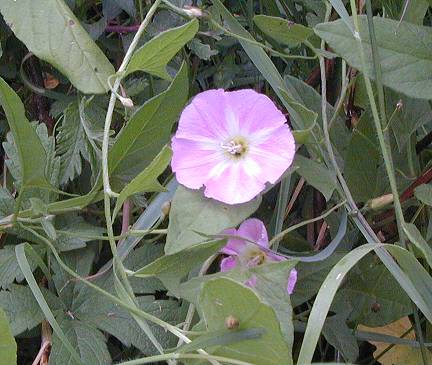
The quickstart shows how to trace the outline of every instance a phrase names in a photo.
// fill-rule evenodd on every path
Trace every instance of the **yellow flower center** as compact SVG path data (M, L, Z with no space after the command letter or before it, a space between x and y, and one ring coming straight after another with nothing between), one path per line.
M243 156L244 156L248 149L248 145L246 141L243 137L235 137L226 142L221 143L221 147L226 153L229 157L234 158L239 158Z

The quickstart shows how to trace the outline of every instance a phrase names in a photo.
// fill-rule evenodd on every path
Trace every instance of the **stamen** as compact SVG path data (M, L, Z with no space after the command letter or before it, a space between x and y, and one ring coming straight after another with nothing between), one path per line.
M229 153L233 155L239 155L243 153L244 151L244 146L240 143L236 143L235 141L231 140L230 142L226 143L221 143L221 147Z

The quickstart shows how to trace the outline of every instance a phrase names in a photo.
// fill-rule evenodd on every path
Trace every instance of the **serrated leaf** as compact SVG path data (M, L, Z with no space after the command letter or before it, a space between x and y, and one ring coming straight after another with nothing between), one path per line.
M117 199L113 215L115 217L125 200L129 197L137 193L148 192L161 192L167 190L159 183L158 178L167 167L171 159L172 153L171 149L169 147L165 146L161 151L149 165L128 184L123 189Z
M10 245L6 245L4 248L0 249L0 288L6 288L10 286L14 281L21 282L24 278L20 269L18 263L16 259L14 246ZM36 267L34 260L30 260L30 265L33 271Z
M167 64L184 45L194 37L199 27L199 23L197 19L194 19L189 22L179 27L171 29L161 33L149 41L134 53L126 69L126 74L129 74L135 71L143 71L167 80L171 79L166 70Z
M25 331L33 328L40 324L45 317L31 291L29 287L20 285L12 284L8 290L0 291L0 307L5 311L10 323L12 332L15 336L20 334ZM44 288L41 289L46 299L52 307L59 309L62 308L61 302L50 292Z
M112 177L117 178L118 182L130 181L152 161L161 150L164 145L168 143L173 125L176 121L188 97L188 88L187 65L183 64L177 75L168 89L145 103L131 118L121 132L109 153L109 170Z
M259 206L261 202L261 197L257 197L247 203L235 205L228 205L205 197L201 191L188 189L182 186L179 186L174 196L170 210L169 219L168 231L165 248L166 254L172 254L180 251L193 245L204 241L205 239L200 233L212 235L220 234L224 229L235 227L252 214ZM188 214L184 214L185 210Z
M57 238L55 242L56 248L60 251L67 251L85 247L87 242L93 241L92 236L100 236L105 233L105 229L101 227L93 225L85 221L81 216L68 214L70 215L56 216L55 225L57 232Z
M54 137L48 135L46 124L34 122L28 124L35 133L46 155L45 162L45 176L50 184L50 187L58 187L60 166L60 159L55 156L55 142ZM6 142L2 144L9 158L6 163L12 176L14 177L16 186L21 188L22 174L23 169L19 159L19 151L11 133L8 133ZM32 199L38 199L44 204L51 202L56 201L58 197L58 193L44 187L32 186L27 186L26 190L24 191L22 200L25 201Z
M106 339L104 335L90 324L76 319L71 311L69 317L65 314L58 315L57 321L71 344L78 352L83 364L105 365L111 364L111 357L106 344ZM53 333L53 340L52 349L50 355L50 365L78 365L70 356L69 350L63 346L63 342Z
M199 309L208 331L216 331L226 329L225 321L227 317L232 316L239 321L239 330L245 330L249 328L262 328L265 332L260 338L243 341L224 346L216 346L205 349L210 353L249 362L258 365L287 365L292 364L292 358L288 347L284 341L280 329L278 320L272 308L261 301L252 290L229 279L220 278L204 283L199 302Z
M381 67L383 84L395 90L415 98L426 99L432 99L432 83L429 76L432 72L432 31L429 27L416 25L411 23L378 17L374 17L374 27ZM316 34L326 41L333 50L355 68L360 70L373 80L375 76L367 20L366 16L359 16L360 35L365 53L366 70L364 68L361 59L357 42L352 32L342 20L317 25L314 30Z
M313 30L303 25L294 23L285 19L276 17L261 15L255 15L253 20L257 27L266 35L282 45L293 47L297 46L305 41L314 34Z
M76 88L85 93L93 94L104 93L108 90L107 78L114 73L114 68L103 53L94 42L80 24L77 18L62 0L7 0L0 2L0 12L15 34L36 56L50 63L62 72Z
M74 104L70 104L64 111L62 122L58 128L57 139L57 154L61 157L60 176L60 184L64 185L65 184L81 174L82 168L82 162L81 157L86 156L85 138L84 129L80 121L78 107Z
M13 336L10 329L8 321L4 312L0 309L0 352L2 359L3 363L9 365L17 365L17 345Z
M51 187L47 179L45 174L46 162L47 157L44 149L34 129L33 129L25 116L24 106L18 96L1 77L0 80L0 102L6 114L10 128L17 146L17 150L19 158L19 165L21 169L20 183L24 186L32 186Z

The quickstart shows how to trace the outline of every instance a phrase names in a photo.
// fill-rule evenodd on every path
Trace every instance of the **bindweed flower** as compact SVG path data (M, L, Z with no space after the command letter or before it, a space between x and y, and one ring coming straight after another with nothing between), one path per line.
M204 186L204 196L229 204L236 204L248 202L264 190L267 182L274 184L292 163L295 152L295 142L285 117L268 97L249 89L227 92L221 89L204 91L197 95L181 114L178 129L172 140L173 151L172 168L180 184L192 189L199 189Z
M233 269L239 265L245 268L251 268L261 265L265 263L283 261L287 259L267 250L262 250L260 246L266 249L269 248L269 242L267 232L263 222L258 219L252 218L244 221L240 226L238 230L233 229L224 230L224 234L243 237L258 244L256 245L243 239L232 238L228 239L227 245L220 251L229 256L222 259L220 266L222 273ZM288 294L292 294L297 280L297 270L293 268L288 279L287 288ZM247 286L255 287L257 279L254 275L246 281Z

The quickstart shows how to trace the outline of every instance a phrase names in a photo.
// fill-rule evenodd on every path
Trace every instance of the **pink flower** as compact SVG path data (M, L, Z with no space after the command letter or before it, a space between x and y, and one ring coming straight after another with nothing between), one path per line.
M234 229L225 230L224 234L243 237L257 243L257 245L242 239L230 238L221 252L230 256L223 258L220 265L222 273L228 271L234 268L238 265L247 268L255 267L265 263L283 261L287 259L274 253L262 250L259 246L266 249L269 248L269 244L267 232L263 222L257 219L252 218L244 221L240 226L238 230ZM287 292L292 295L297 279L297 270L293 268L288 279ZM256 285L257 278L253 276L247 280L246 284L252 287Z
M266 182L275 183L292 163L295 152L295 141L283 115L269 98L250 89L227 92L221 89L204 91L198 94L184 110L180 118L178 129L172 140L173 157L172 168L179 182L189 188L198 189L205 185L204 196L229 204L237 204L249 201L265 189Z

